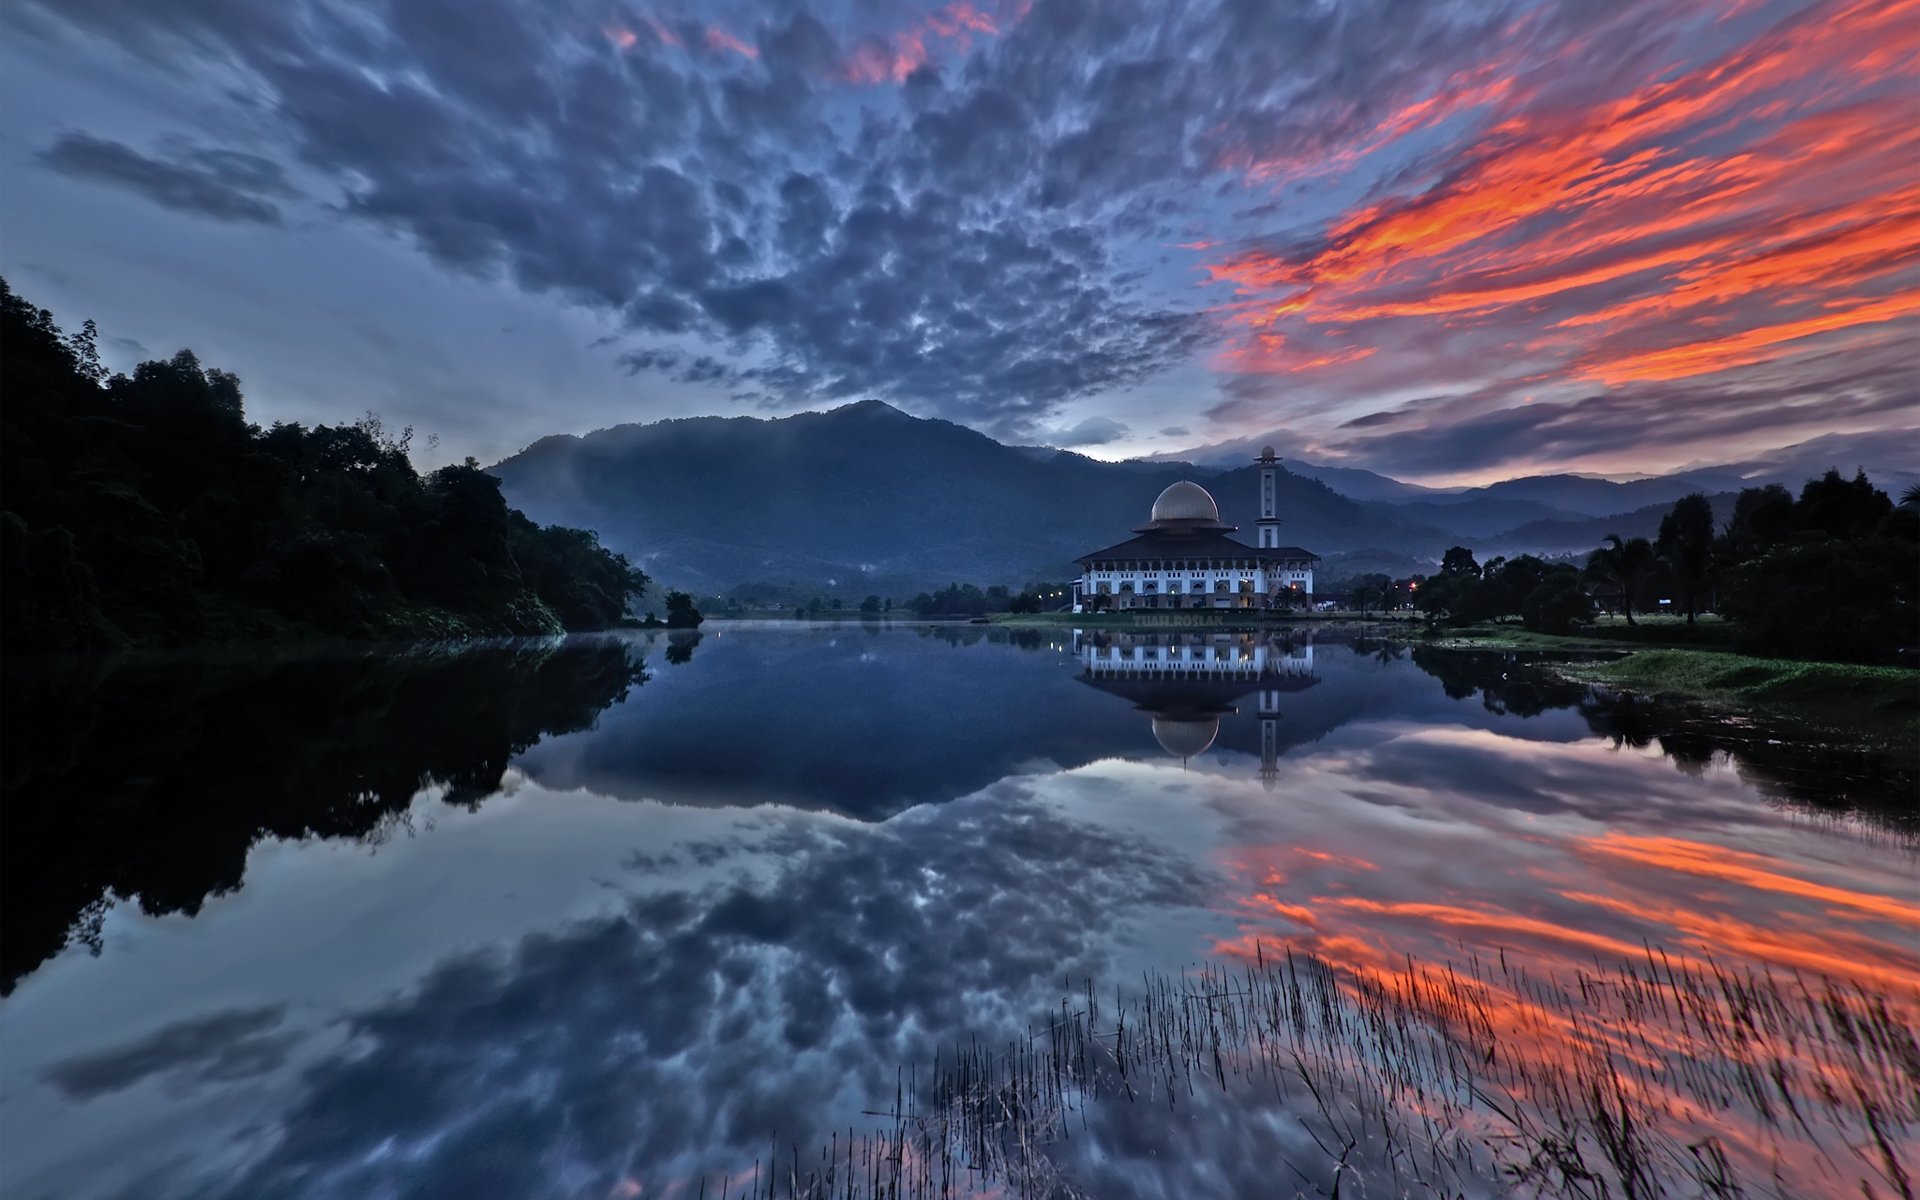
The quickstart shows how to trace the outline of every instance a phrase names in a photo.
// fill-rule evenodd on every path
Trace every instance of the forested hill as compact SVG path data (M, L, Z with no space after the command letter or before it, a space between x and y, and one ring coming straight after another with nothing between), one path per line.
M1060 578L1078 554L1123 540L1144 520L1159 490L1181 478L1200 478L1249 541L1257 511L1257 476L1253 466L1222 472L1169 463L1103 462L1072 453L1007 446L953 423L916 418L871 401L778 419L690 418L544 439L494 467L509 500L537 518L596 527L610 546L651 555L643 564L655 574L711 594L758 581L835 587L849 594L907 594L955 580L1006 582ZM1278 485L1284 540L1319 552L1445 548L1447 536L1383 506L1357 504L1316 481L1282 471Z
M539 526L505 504L498 481L470 461L421 477L408 461L406 436L388 437L375 419L340 427L248 424L236 377L201 365L188 350L108 379L96 356L92 326L70 336L0 282L0 645L10 653L100 648L125 643L184 643L209 639L322 635L420 637L605 628L620 620L645 578L585 530Z

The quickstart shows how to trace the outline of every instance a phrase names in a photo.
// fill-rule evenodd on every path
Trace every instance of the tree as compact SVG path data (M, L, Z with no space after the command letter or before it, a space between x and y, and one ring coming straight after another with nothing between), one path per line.
M1441 564L1440 573L1442 577L1470 577L1478 580L1482 573L1481 567L1476 563L1472 549L1462 546L1453 546L1446 551Z
M342 426L248 425L239 379L183 351L102 381L94 326L65 337L46 312L21 301L0 279L0 511L11 515L4 528L7 585L0 637L9 650L264 636L548 633L618 624L646 577L587 531L539 526L505 505L498 481L470 461L421 477L409 459L409 430L390 437L374 415Z
M859 611L864 616L876 616L882 612L882 601L878 595L869 595L859 604Z
M1798 506L1799 524L1802 529L1841 538L1862 537L1872 533L1880 522L1892 511L1894 505L1886 493L1874 488L1862 470L1851 480L1844 479L1837 469L1830 469L1819 479L1810 481L1803 487Z
M1519 604L1519 612L1527 629L1551 633L1567 633L1578 622L1590 619L1593 608L1592 599L1580 585L1580 571L1570 565L1547 569Z
M1738 638L1746 648L1767 653L1866 661L1884 660L1920 643L1920 569L1914 540L1876 535L1858 539L1822 538L1786 544L1729 572L1724 610L1739 623Z
M1739 493L1725 532L1725 541L1731 561L1740 561L1764 553L1790 538L1798 530L1799 520L1793 496L1784 486L1776 483L1757 488L1745 488Z
M1609 534L1603 546L1590 554L1586 568L1589 577L1616 585L1621 589L1623 610L1629 627L1634 626L1633 605L1639 589L1657 563L1657 555L1651 543L1643 538L1622 539L1618 534Z
M693 598L689 593L677 590L668 592L666 599L666 625L671 628L694 628L700 625L705 618L695 606Z
M104 384L109 374L99 357L97 346L98 329L95 322L90 318L85 320L81 331L68 336L66 344L73 356L77 373L96 385Z
M1703 493L1695 492L1680 498L1669 513L1662 518L1656 545L1661 560L1669 567L1682 595L1688 625L1694 625L1700 595L1710 586L1713 569L1714 528L1711 504Z

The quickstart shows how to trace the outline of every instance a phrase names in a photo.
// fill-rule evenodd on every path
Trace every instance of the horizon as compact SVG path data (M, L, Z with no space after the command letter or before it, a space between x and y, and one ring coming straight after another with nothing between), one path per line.
M1094 448L1077 448L1039 442L1007 441L957 422L914 414L883 399L865 399L785 414L717 413L658 418L650 421L625 421L576 432L548 434L537 440L555 437L583 439L614 430L681 421L708 419L740 419L767 422L807 416L822 416L865 405L880 405L915 420L939 420L983 435L1010 449L1045 450L1075 454L1106 463L1140 463L1169 466L1186 465L1214 473L1231 469L1214 462L1150 455L1102 455ZM1588 471L1553 471L1524 475L1506 475L1475 484L1426 484L1373 471L1381 478L1442 493L1467 491L1497 483L1552 477L1568 477L1623 484L1679 476L1741 470L1753 467L1753 463L1692 463L1667 472L1606 474ZM1905 477L1899 470L1844 463L1835 459L1831 467L1849 478L1854 471L1864 471L1870 476L1890 474ZM1283 465L1290 461L1311 469L1366 470L1333 463L1315 462L1303 457L1277 454L1275 459ZM1766 478L1766 471L1748 470L1741 477L1752 481ZM532 447L530 443L499 461L512 458ZM1189 448L1202 454L1217 448L1202 446ZM1780 448L1792 450L1810 442ZM1256 462L1256 458L1248 456L1245 466Z
M26 1L4 15L5 276L70 328L96 318L112 368L186 348L240 376L257 419L340 424L370 410L439 442L423 459L498 461L545 435L686 416L815 412L860 399L1114 462L1268 439L1298 460L1443 488L1556 472L1619 479L1753 460L1822 436L1857 452L1919 434L1913 339L1920 322L1920 201L1909 165L1920 148L1920 8L1897 0L1762 0L1713 11L1497 1L1397 16L1367 5L1238 7L1228 0L1118 12L1047 2L662 6L401 3L382 10L311 0L231 18L220 7Z

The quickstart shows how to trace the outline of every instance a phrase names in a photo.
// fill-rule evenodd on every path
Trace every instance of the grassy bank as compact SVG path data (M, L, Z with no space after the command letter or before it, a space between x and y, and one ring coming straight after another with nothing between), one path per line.
M1578 680L1631 690L1673 694L1764 709L1814 724L1910 743L1920 734L1920 671L1904 668L1763 658L1733 653L1685 649L1645 649L1608 662L1565 664L1557 669Z

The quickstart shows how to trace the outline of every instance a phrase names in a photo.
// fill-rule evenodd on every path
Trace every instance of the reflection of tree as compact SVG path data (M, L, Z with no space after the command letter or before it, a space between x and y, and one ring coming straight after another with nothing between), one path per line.
M669 636L664 656L667 664L682 665L690 662L694 651L704 635L696 631L689 633L680 633Z
M1532 717L1552 709L1575 708L1590 691L1584 686L1530 667L1526 658L1514 653L1470 653L1415 646L1410 655L1415 665L1439 679L1449 698L1466 699L1479 692L1484 707L1495 714Z
M447 803L474 806L497 789L511 757L548 735L582 729L645 678L643 665L621 640L590 639L483 647L445 655L355 656L258 664L152 661L39 670L12 666L0 679L8 747L0 803L1 987L8 988L56 950L108 893L132 897L149 913L196 912L207 896L239 887L249 847L262 836L363 837L396 818L424 786L441 785Z
M1360 636L1352 639L1351 648L1358 655L1369 655L1376 661L1383 664L1399 661L1403 658L1408 648L1405 643L1392 640ZM1470 690L1462 695L1472 695Z
M1478 694L1487 711L1526 718L1553 709L1576 709L1594 732L1617 747L1641 749L1656 745L1679 770L1698 776L1719 756L1729 757L1739 774L1771 796L1820 812L1853 812L1901 837L1920 836L1920 777L1912 761L1880 750L1811 741L1804 730L1774 725L1750 715L1730 715L1699 705L1592 687L1562 678L1543 665L1540 657L1517 653L1458 651L1415 647L1412 662L1439 680L1448 697L1464 700Z

